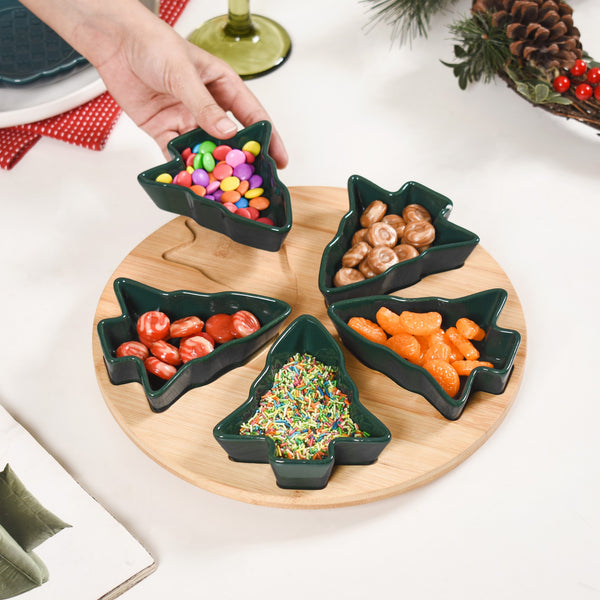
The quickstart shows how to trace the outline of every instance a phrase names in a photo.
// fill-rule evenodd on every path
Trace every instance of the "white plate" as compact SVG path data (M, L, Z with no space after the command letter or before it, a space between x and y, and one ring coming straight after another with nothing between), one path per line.
M98 96L106 90L104 83L94 67L90 66L65 77L48 80L42 80L18 87L0 87L0 127L7 127L29 123L54 116L78 106Z

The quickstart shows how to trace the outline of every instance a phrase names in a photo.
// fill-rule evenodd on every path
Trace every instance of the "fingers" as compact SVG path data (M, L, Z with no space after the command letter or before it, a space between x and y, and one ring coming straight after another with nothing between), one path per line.
M217 79L207 83L207 87L217 101L221 106L227 107L240 123L245 127L262 120L272 121L268 113L259 101L241 79L236 75L236 79L232 82L221 79ZM284 168L288 163L288 156L282 139L273 125L269 152L279 168Z
M192 62L187 70L181 69L176 72L170 84L171 90L174 96L179 99L190 112L197 124L213 136L226 139L232 137L237 131L237 127L234 121L229 117L224 109L220 106L199 77Z
M196 73L187 77L185 81L181 79L173 83L179 89L175 92L197 121L199 126L212 135L224 139L232 137L237 131L237 127L226 111L230 111L233 116L245 127L262 120L271 120L266 110L241 79L226 63L195 46L186 42L190 46L189 50ZM269 152L279 169L288 165L288 156L282 139L273 127Z

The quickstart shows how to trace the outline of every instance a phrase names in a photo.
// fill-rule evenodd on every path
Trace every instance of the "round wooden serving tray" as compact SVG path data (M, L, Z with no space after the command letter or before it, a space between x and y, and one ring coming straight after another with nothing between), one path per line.
M93 335L93 353L99 386L111 413L130 438L151 458L181 478L208 491L248 503L287 508L331 508L365 503L396 495L429 482L454 468L479 448L499 426L514 401L522 379L527 347L526 325L520 301L507 275L479 244L461 269L428 276L417 284L395 294L406 297L440 296L452 299L499 286L509 293L497 325L519 331L522 337L511 378L503 395L474 392L459 420L447 421L422 397L400 387L380 373L367 368L343 347L348 372L358 387L362 404L388 426L393 437L375 464L364 466L336 466L324 490L288 490L277 487L270 465L232 462L213 437L213 426L246 400L249 388L264 366L268 345L242 366L233 370L209 385L191 390L163 413L152 412L139 382L112 386L107 374L96 329L99 320L122 314L112 288L115 277L127 277L165 291L187 289L205 293L233 290L276 297L289 303L294 309L282 329L301 314L313 314L340 341L326 313L326 306L317 284L322 251L334 236L341 218L349 208L346 189L323 187L291 187L293 226L280 251L272 253L241 245L218 233L205 229L186 217L176 217L139 244L118 267L103 292L96 310Z

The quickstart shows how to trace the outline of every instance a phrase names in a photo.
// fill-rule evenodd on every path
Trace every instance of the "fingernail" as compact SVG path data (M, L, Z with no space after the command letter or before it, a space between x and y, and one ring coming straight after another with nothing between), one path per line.
M234 122L226 117L224 117L216 123L216 127L224 134L230 134L236 132L237 128Z

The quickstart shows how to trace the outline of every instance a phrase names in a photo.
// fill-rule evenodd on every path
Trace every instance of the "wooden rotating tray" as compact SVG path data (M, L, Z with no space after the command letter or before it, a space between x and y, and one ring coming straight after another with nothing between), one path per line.
M375 464L364 466L336 466L324 490L285 490L278 487L269 464L233 463L211 434L215 424L246 400L249 388L264 366L269 344L244 364L206 386L189 391L164 413L153 413L139 383L111 385L95 327L101 319L121 315L112 285L115 277L127 277L166 291L186 289L207 293L232 290L282 298L294 308L281 330L302 313L316 316L339 341L318 288L318 274L322 252L337 230L340 219L348 209L347 190L327 187L292 187L293 226L280 251L272 253L243 246L218 233L203 228L187 217L176 217L139 244L118 267L101 295L94 320L93 353L99 386L111 413L129 437L152 459L181 478L211 492L248 503L287 508L329 508L359 504L390 497L432 481L458 465L479 448L499 426L514 401L522 379L527 347L526 325L519 299L507 275L480 244L460 269L429 276L412 287L395 293L405 297L443 296L452 299L495 287L505 288L509 297L497 324L520 332L522 339L511 378L503 395L474 392L458 421L447 421L422 397L398 386L385 376L364 366L343 347L348 371L359 389L361 402L391 429L392 439Z

